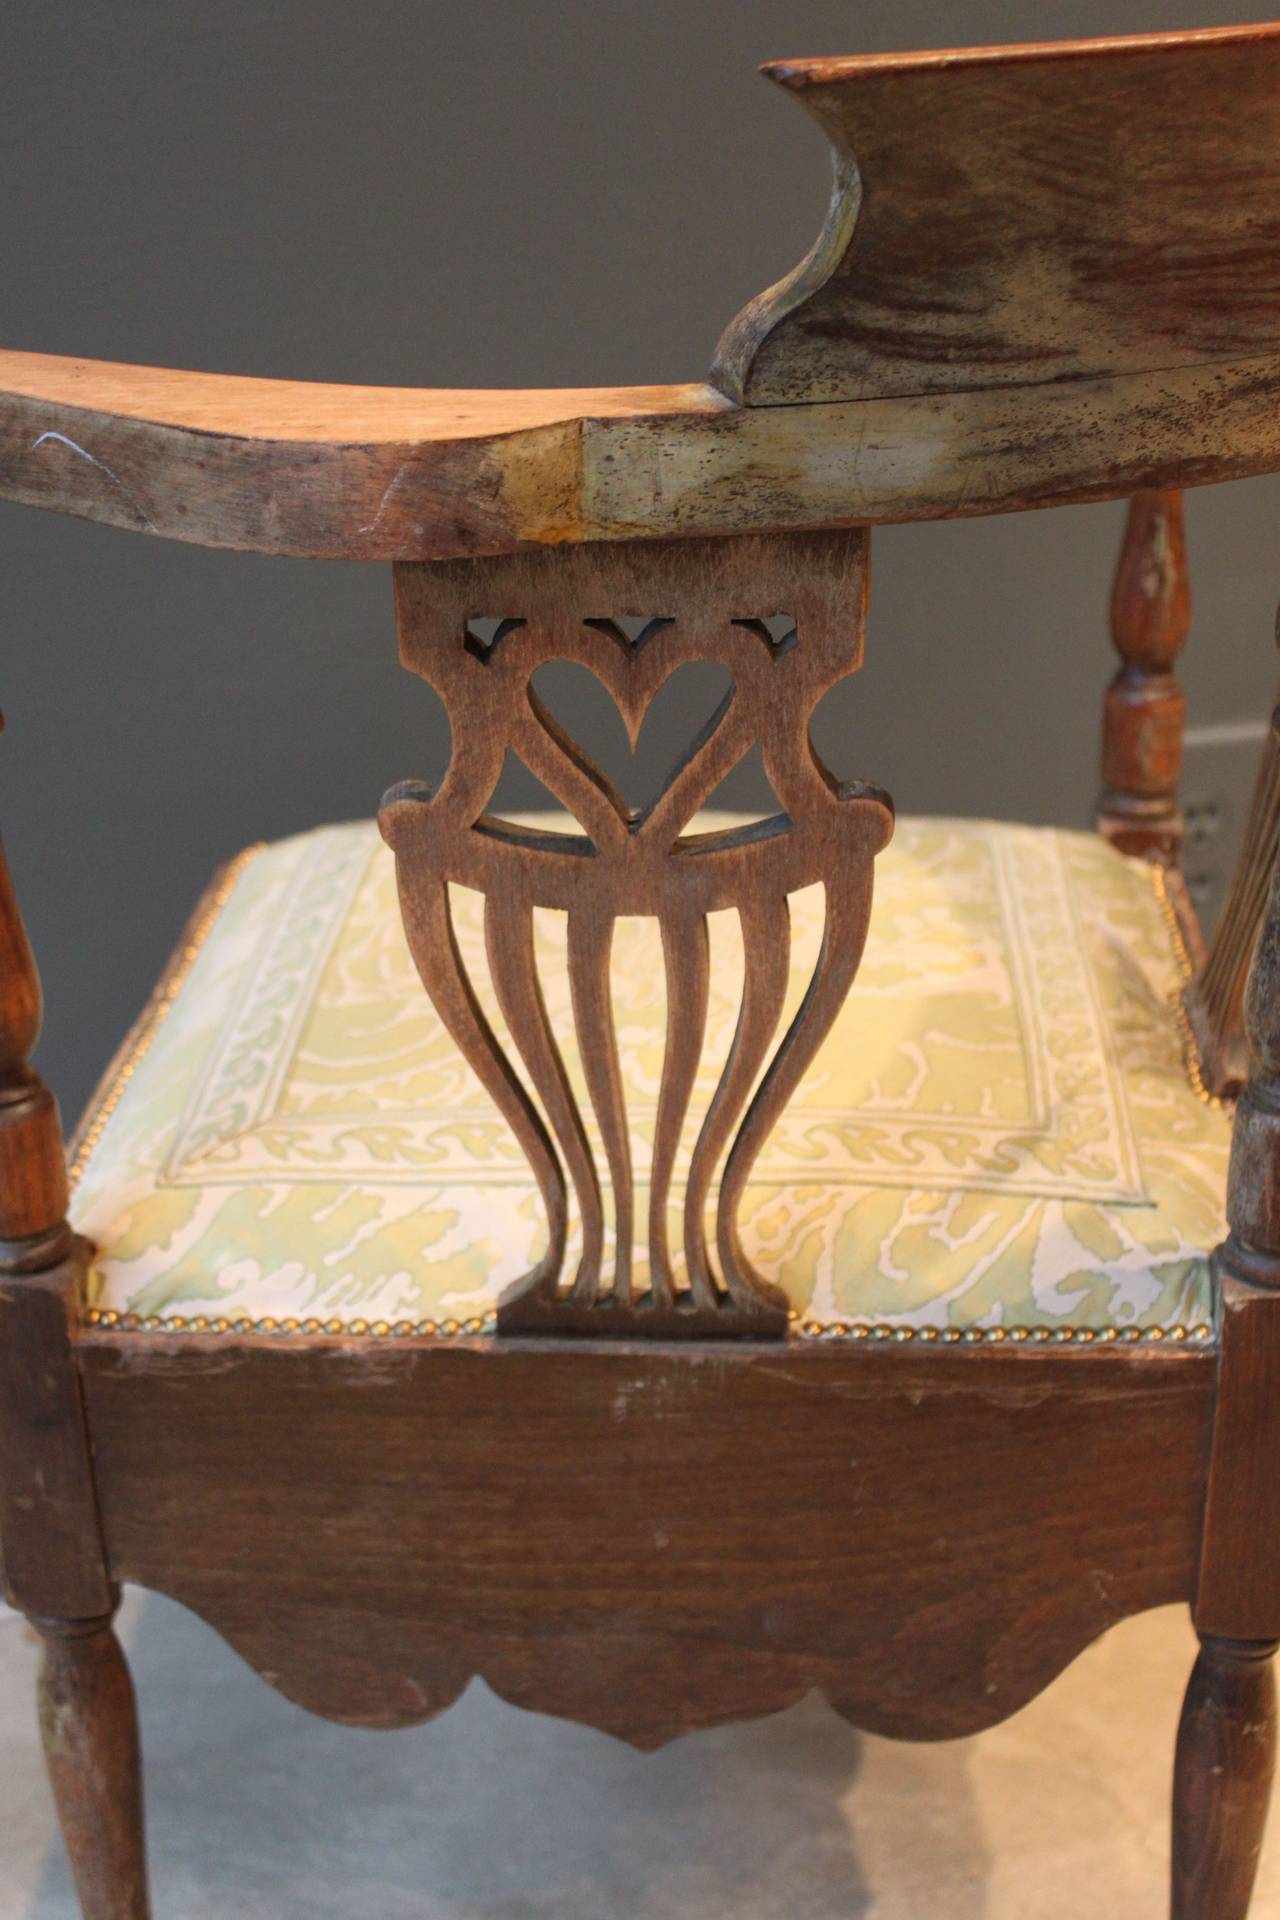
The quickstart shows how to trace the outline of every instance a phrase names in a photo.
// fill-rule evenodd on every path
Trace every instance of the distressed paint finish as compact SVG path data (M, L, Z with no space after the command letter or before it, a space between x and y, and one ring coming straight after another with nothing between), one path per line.
M1280 25L1116 41L776 62L764 70L813 114L833 147L836 179L827 226L805 262L733 321L718 350L715 380L728 395L751 405L827 402L999 386L1022 387L1258 358L1280 349L1276 286L1280 268Z
M253 380L0 352L0 497L122 528L215 547L315 558L421 560L504 553L529 545L796 530L1014 511L1238 478L1280 466L1280 355L1027 387L996 387L799 407L736 407L708 386L550 392L399 390Z

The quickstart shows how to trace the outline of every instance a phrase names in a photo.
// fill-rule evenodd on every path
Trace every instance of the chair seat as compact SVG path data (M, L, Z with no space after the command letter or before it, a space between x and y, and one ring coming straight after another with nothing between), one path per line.
M1229 1117L1200 1093L1174 999L1186 964L1158 872L1086 834L978 821L904 819L877 866L875 908L864 960L846 1007L757 1164L741 1213L746 1252L791 1298L797 1333L833 1337L1211 1338L1208 1252L1223 1235ZM242 855L216 888L86 1119L74 1165L74 1223L96 1248L88 1279L90 1319L105 1326L454 1335L488 1330L499 1293L534 1264L545 1239L541 1203L518 1146L436 1018L416 976L400 926L393 863L372 822L322 828ZM615 929L614 990L638 1181L645 1180L664 1040L663 970L655 923L627 918ZM712 1005L695 1115L705 1106L730 1041L742 968L736 915L712 920ZM539 914L540 962L549 1006L577 1087L561 917ZM821 890L795 897L791 1004L801 995L821 936ZM460 942L474 974L483 973L480 899L456 895Z

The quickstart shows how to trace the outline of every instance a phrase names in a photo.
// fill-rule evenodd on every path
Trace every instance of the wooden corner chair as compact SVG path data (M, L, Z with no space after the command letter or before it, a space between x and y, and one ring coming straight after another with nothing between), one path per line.
M0 1523L6 1591L42 1634L41 1725L61 1821L87 1920L146 1915L139 1756L130 1680L111 1622L124 1580L183 1600L296 1702L343 1721L390 1727L439 1713L479 1673L502 1697L652 1746L693 1728L782 1708L815 1686L857 1725L918 1739L973 1732L1018 1709L1115 1620L1184 1599L1202 1638L1178 1736L1172 1906L1179 1920L1237 1920L1247 1909L1272 1774L1280 1603L1280 749L1273 734L1228 908L1206 955L1179 871L1182 698L1173 667L1189 623L1180 488L1280 468L1280 25L1149 39L774 66L827 130L837 162L830 220L806 261L729 326L708 386L546 393L343 390L0 353L0 494L138 531L261 552L393 562L402 660L443 694L454 744L443 778L390 790L379 824L326 829L244 856L218 876L72 1147L72 1202L55 1102L28 1065L41 1017L36 973L6 872L0 874ZM1099 837L971 822L900 822L878 787L833 778L809 744L811 712L861 658L872 524L1132 497L1112 612L1121 668L1106 698ZM633 807L564 729L536 682L550 659L586 665L612 694L632 739L682 663L717 662L728 688L652 797ZM779 807L761 820L706 813L724 776L758 746ZM544 782L569 819L507 819L492 801L509 750Z

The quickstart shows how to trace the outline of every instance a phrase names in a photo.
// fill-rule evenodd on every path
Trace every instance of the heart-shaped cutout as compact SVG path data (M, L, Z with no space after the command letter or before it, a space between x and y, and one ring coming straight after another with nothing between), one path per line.
M576 760L587 762L603 775L632 819L642 818L666 790L678 769L708 748L722 720L734 683L728 669L714 662L685 662L674 667L654 690L641 710L633 748L626 721L611 691L593 669L575 662L559 661L542 664L532 676L531 690Z

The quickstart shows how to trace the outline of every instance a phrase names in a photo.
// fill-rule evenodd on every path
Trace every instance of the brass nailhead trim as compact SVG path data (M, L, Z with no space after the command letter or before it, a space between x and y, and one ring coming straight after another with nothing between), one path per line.
M1213 1342L1213 1328L1207 1324L1141 1327L1101 1328L1064 1326L944 1328L882 1325L843 1321L829 1323L793 1316L793 1329L801 1339L839 1341L894 1341L899 1343L985 1345L1054 1344L1097 1345L1144 1343L1207 1344Z
M256 1319L247 1316L213 1317L206 1315L142 1315L92 1307L84 1315L86 1325L108 1331L213 1334L381 1338L428 1337L459 1338L492 1334L497 1326L495 1312L463 1319L436 1320L354 1321L264 1317Z
M1094 1329L1068 1326L938 1328L841 1321L827 1323L792 1315L792 1331L799 1339L924 1345L1115 1344L1149 1343L1209 1344L1214 1332L1209 1324ZM253 1335L318 1336L380 1339L414 1337L450 1340L492 1335L497 1327L495 1312L463 1319L375 1321L231 1317L140 1315L90 1307L85 1316L88 1325L106 1331Z

